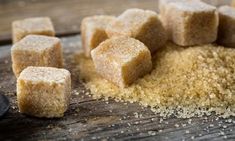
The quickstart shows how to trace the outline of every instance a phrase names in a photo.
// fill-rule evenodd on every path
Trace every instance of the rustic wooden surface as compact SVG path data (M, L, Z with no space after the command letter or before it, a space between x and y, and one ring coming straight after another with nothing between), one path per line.
M215 141L228 140L235 140L235 118L224 119L220 119L215 116L187 119L178 119L173 117L165 119L163 119L151 112L149 108L143 108L136 104L129 104L118 103L111 100L108 103L102 100L95 100L84 94L85 92L90 91L85 89L80 79L77 71L73 71L76 66L76 55L81 49L80 36L71 36L62 39L64 50L66 66L72 73L72 77L73 91L70 106L64 117L60 119L41 119L27 116L19 113L16 103L16 83L11 68L10 49L11 45L1 46L0 49L0 88L9 98L11 103L11 107L8 113L0 121L0 140L33 140L74 140L78 139L89 140L169 140L173 141L188 140L211 140ZM76 95L78 91L80 94Z
M53 22L55 26L56 32L58 36L77 33L81 32L80 31L80 24L82 19L86 16L101 14L114 15L118 15L126 9L131 8L140 8L158 11L158 0L0 0L0 44L7 43L11 43L11 23L12 21L29 17L43 16L47 16L51 17ZM203 0L209 3L217 6L223 4L229 4L231 0Z
M84 94L85 92L90 91L84 88L83 84L79 78L78 72L72 70L77 64L73 61L76 57L76 53L81 49L80 38L79 36L64 37L62 40L64 49L66 64L66 68L72 71L73 84L73 91L70 106L64 117L60 119L41 119L27 116L19 113L16 103L16 83L11 68L10 49L11 45L2 45L10 42L10 27L12 21L18 19L35 16L50 16L54 22L58 35L67 35L79 33L80 22L83 17L96 14L112 14L117 15L127 8L136 7L153 10L157 11L157 0L66 0L40 0L0 0L0 44L3 46L0 46L0 90L4 91L11 103L11 107L9 111L4 117L0 119L0 140L66 140L148 140L170 140L174 141L183 140L212 140L216 141L225 140L235 140L235 118L225 119L220 119L215 116L187 119L178 119L173 117L164 119L153 113L147 108L143 108L136 104L129 104L118 103L111 100L108 103L102 100L95 100ZM229 3L230 0L205 0L216 5L223 3Z

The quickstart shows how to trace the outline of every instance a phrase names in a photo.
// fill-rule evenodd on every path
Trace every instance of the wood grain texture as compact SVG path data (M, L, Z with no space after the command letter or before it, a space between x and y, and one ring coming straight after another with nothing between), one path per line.
M79 77L78 71L73 71L76 66L76 59L77 54L81 49L80 36L74 36L62 39L64 50L66 68L70 70L72 74L72 81L73 89L71 101L69 108L64 117L60 119L43 119L26 116L19 113L16 103L16 81L11 69L10 49L10 45L0 47L0 88L9 98L11 103L11 107L7 115L0 120L0 140L22 140L26 141L45 140L122 140L169 140L173 141L190 140L211 140L215 141L228 140L235 141L235 118L225 119L220 119L212 115L212 116L188 119L178 119L173 117L164 119L151 112L149 108L143 108L136 103L132 104L128 103L127 104L115 102L111 99L108 103L102 100L95 100L84 94L90 90L85 89L83 84ZM77 92L81 93L77 96Z
M51 17L56 29L57 36L63 36L63 35L79 33L80 31L80 24L82 19L87 16L104 14L107 15L118 15L125 10L129 8L140 8L158 11L158 0L0 0L0 44L10 43L11 37L11 23L12 21L30 17L47 16ZM229 4L231 0L203 0L216 6L224 4Z

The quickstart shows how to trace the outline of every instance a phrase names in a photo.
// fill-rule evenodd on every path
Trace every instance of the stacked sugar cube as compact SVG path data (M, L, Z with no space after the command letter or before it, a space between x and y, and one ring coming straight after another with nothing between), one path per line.
M125 11L118 17L112 22L109 25L106 29L107 35L111 38L117 36L124 36L131 37L137 39L145 44L153 54L156 50L165 45L167 38L165 30L156 12L148 10L134 9L130 9Z
M54 28L50 19L46 17L41 17L37 18L30 18L13 22L12 27L12 36L14 44L11 49L12 63L13 72L17 78L17 96L18 104L20 112L30 115L38 117L45 117L49 118L58 117L62 117L67 109L69 103L71 88L71 79L70 72L64 69L62 69L63 65L63 53L61 45L60 39L56 37L53 37L55 34Z
M165 30L158 16L155 12L147 10L137 9L128 9L118 17L110 19L111 18L107 16L91 17L85 18L82 22L82 36L83 46L85 53L87 57L91 56L93 60L96 67L97 72L105 78L110 81L122 88L126 87L133 83L134 81L150 72L152 68L151 53L153 53L158 49L164 46L166 42L167 38ZM105 37L101 41L99 37ZM102 28L100 28L100 24L103 24Z

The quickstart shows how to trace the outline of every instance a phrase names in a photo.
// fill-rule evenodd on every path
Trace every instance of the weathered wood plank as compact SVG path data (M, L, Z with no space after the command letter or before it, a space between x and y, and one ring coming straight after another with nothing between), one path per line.
M110 140L168 140L176 141L183 140L212 140L216 141L225 140L235 140L235 118L225 119L219 119L215 116L187 119L178 119L173 117L165 119L163 119L151 112L149 108L141 108L137 103L131 104L118 103L111 100L108 103L101 100L95 100L84 94L89 91L85 89L79 77L78 72L74 71L76 65L75 58L77 53L81 48L80 37L78 36L62 38L66 64L66 68L70 70L72 74L73 93L69 109L63 118L59 119L42 119L26 116L19 113L16 103L16 83L11 69L10 50L10 46L2 46L0 49L0 88L10 99L11 107L7 115L0 120L0 140L71 140L79 139L90 140L99 140L103 139ZM80 94L76 95L78 91Z

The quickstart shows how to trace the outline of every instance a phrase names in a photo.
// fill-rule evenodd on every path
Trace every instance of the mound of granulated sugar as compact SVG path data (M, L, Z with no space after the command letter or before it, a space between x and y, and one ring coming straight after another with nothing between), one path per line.
M212 45L208 45L185 48L180 47L168 42L166 47L159 51L153 57L153 69L151 73L138 80L128 88L122 89L119 88L113 84L96 74L92 60L86 59L82 54L77 58L79 62L79 69L80 75L85 82L86 87L89 88L94 98L106 98L104 99L112 98L118 101L137 102L141 104L142 106L151 107L152 111L158 113L163 117L174 115L177 117L186 118L197 116L209 115L212 113L225 117L231 116L235 116L235 49L226 48Z

